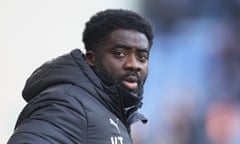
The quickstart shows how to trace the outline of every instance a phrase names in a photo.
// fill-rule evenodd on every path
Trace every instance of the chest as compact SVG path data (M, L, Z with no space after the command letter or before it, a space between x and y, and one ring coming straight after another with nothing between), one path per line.
M87 138L88 144L97 144L95 143L102 144L132 144L132 141L129 134L127 129L123 123L112 113L105 108L101 106L95 106L88 109L87 116Z

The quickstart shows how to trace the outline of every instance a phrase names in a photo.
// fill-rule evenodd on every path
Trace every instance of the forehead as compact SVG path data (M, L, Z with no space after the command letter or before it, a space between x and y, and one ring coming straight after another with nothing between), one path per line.
M115 30L111 33L110 34L107 39L107 42L109 42L121 44L132 46L134 46L144 48L148 48L149 50L149 42L145 34L134 30L120 29L116 29L118 30Z

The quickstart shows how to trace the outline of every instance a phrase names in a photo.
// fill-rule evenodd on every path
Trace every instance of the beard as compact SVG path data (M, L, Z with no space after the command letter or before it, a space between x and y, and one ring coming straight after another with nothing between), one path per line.
M143 86L145 82L146 78L141 78L139 74L137 72L131 71L130 71L123 75L121 75L111 72L111 73L107 71L103 64L101 63L101 59L98 58L92 68L96 74L102 81L106 86L112 86L114 85L118 87L121 98L122 96L123 103L125 107L128 107L139 104L143 97ZM133 76L137 78L137 81L138 85L136 89L132 90L129 89L124 86L122 82L125 79L130 76Z
M97 58L95 63L93 67L92 68L100 79L102 80L105 85L110 86L116 85L120 87L120 88L125 90L126 92L131 93L137 95L142 93L143 86L145 82L146 78L141 78L139 74L137 72L131 71L130 71L123 75L120 75L112 72L108 72L104 66L101 62L101 59ZM133 76L137 78L137 82L138 86L135 90L131 90L123 86L122 81L128 77L130 76Z

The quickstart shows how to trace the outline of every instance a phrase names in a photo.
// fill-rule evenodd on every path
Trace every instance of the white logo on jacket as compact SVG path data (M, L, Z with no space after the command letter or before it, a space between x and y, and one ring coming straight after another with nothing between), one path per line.
M110 124L114 126L120 134L120 130L118 125L119 121L120 120L116 119L116 123L112 118L109 118Z
M123 144L123 137L121 136L111 136L111 144ZM109 118L109 120L110 124L116 128L119 134L120 134L120 133L119 124L118 126L119 122L119 118L118 120L117 118L115 122L112 118Z

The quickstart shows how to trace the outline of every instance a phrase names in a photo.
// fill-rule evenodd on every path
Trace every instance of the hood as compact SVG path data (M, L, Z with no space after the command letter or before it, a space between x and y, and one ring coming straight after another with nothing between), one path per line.
M91 81L94 83L99 83L99 81L95 74L91 70L91 69L85 61L84 56L84 55L80 50L76 49L77 50L74 50L69 54L64 55L52 60L45 63L33 72L33 73L28 79L26 82L25 86L22 93L24 99L28 102L32 99L38 94L42 91L49 87L60 84L69 83L75 85L77 85L82 82Z

